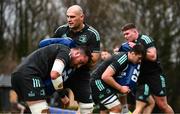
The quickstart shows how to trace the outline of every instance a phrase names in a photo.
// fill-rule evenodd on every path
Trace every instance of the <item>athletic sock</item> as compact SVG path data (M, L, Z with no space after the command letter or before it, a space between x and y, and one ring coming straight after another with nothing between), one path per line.
M124 104L123 106L122 104L122 114L129 114L128 104Z

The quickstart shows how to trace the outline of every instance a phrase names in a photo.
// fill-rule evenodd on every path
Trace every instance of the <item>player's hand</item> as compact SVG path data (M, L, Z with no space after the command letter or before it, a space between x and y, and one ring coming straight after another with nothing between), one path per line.
M137 45L133 42L128 42L129 46L132 48L135 46L133 45Z
M70 100L66 95L62 98L61 99L62 104L67 106L69 104Z
M127 86L122 86L120 92L124 94L128 94L130 91L129 87Z

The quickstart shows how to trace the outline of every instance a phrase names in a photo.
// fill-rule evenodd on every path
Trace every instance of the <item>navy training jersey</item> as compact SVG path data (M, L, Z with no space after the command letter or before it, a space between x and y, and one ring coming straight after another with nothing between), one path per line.
M63 61L65 65L65 70L68 69L69 69L70 59L70 48L66 46L59 44L53 44L42 48L40 48L32 53L23 60L21 64L17 66L14 72L20 72L22 73L41 77L43 79L49 78L50 77L50 73L55 60L55 59L59 59Z
M95 79L101 79L101 77L104 72L108 66L113 67L111 68L115 71L115 75L114 73L115 77L114 78L119 75L125 70L126 70L127 67L129 62L128 63L128 58L127 53L120 53L116 55L114 55L109 59L104 61L98 65L96 69L92 72L92 78Z
M146 59L143 60L141 64L141 67L140 74L144 75L145 74L153 73L157 72L161 72L160 60L159 62L158 57L156 61L150 61ZM138 39L134 42L142 44L145 48L146 50L151 47L155 47L157 49L155 45L154 40L150 37L146 35L139 35Z
M57 28L53 37L69 37L73 39L77 45L83 45L89 47L92 52L100 52L100 36L98 32L92 27L86 24L85 24L84 28L80 31L75 33L72 31L70 29L68 25L69 24L64 24L66 25L63 25Z

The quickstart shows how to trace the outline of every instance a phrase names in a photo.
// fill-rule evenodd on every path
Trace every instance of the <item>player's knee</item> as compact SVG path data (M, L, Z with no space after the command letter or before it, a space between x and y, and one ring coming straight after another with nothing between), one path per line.
M91 114L93 111L93 104L95 103L80 103L82 102L79 103L80 109L80 113L83 114Z
M151 102L147 105L149 105L149 107L154 108L155 106L155 102Z
M166 110L168 108L168 104L164 103L157 103L158 107L162 110Z
M29 106L30 110L32 113L33 114L50 114L49 108L47 103L44 101L42 102L40 102Z
M155 104L155 102L152 96L150 96L148 102L149 106L153 108L154 108Z

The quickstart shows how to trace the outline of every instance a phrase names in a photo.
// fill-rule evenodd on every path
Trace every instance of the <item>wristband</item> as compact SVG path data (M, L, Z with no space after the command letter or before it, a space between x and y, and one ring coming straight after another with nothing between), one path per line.
M59 76L59 77L53 80L52 79L52 83L53 85L55 90L63 89L63 81L62 76Z

